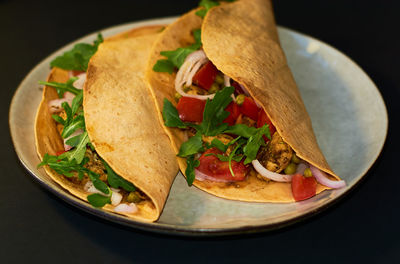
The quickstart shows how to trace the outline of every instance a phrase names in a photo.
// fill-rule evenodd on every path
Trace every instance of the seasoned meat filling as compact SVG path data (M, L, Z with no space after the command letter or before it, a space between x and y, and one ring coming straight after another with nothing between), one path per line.
M261 148L258 154L258 159L264 167L273 172L279 173L287 167L291 159L293 154L293 150L291 148L288 144L284 142L280 135L276 131L272 137L270 142L268 142L267 146Z

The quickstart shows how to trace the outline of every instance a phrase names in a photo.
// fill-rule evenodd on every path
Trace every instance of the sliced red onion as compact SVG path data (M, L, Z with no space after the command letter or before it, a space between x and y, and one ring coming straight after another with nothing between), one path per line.
M77 136L83 133L84 131L81 129L77 129L76 131L66 138L64 140L64 147L65 151L68 151L73 147L68 145L67 146L66 141L75 136Z
M215 182L229 182L229 180L222 179L216 178L214 177L201 172L199 170L195 169L195 176L196 180L202 181L207 180Z
M310 169L313 175L319 183L327 187L337 189L337 188L341 188L346 186L346 184L344 180L334 181L336 180L330 180L326 174L322 171L315 167L310 164Z
M281 182L291 182L292 178L293 175L288 175L272 172L268 170L263 166L262 167L261 163L256 159L252 161L252 164L255 170L262 176L266 178L270 179L274 181Z
M116 205L120 204L121 201L123 197L122 196L122 195L117 192L112 192L111 199L111 204L114 206L118 206Z
M299 163L296 170L296 174L299 174L304 175L304 173L305 169L309 166L307 164L303 163Z
M200 68L203 65L209 61L205 54L203 50L199 50L194 52L193 52L187 56L183 64L178 71L175 80L175 88L178 93L183 96L188 97L194 98L202 100L212 99L214 96L214 94L210 95L198 95L188 94L183 91L183 85L188 86L192 85L192 81L193 77Z
M138 211L138 209L135 203L126 204L128 203L126 203L122 203L120 204L114 208L114 211L120 213L134 213Z

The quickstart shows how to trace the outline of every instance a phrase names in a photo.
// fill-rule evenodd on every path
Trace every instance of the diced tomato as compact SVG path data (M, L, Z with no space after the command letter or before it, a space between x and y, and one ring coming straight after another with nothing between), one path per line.
M85 71L72 70L72 75L74 76L78 76L80 74L85 73Z
M258 128L263 126L268 123L271 136L275 133L276 129L269 118L268 117L263 109L262 108L259 112L259 114L257 122L257 126ZM263 136L263 137L266 143L267 142L270 140L265 136Z
M259 109L253 99L249 97L245 97L245 99L242 105L240 106L239 107L242 114L254 120L255 121L257 121L258 117Z
M63 150L56 152L56 154L54 155L58 156L66 152L65 150Z
M248 169L243 162L239 162L233 161L231 162L233 173L234 171L235 176L233 177L229 169L229 162L224 162L219 160L216 156L211 155L209 156L205 156L210 153L221 154L223 153L216 148L212 148L201 154L203 155L199 158L200 164L197 168L199 171L212 177L224 180L231 181L241 181L245 179Z
M296 201L300 201L305 200L312 197L316 195L316 191L317 183L314 177L304 177L303 175L299 174L295 174L292 179L291 188L292 186L292 192L293 196Z
M232 126L233 125L234 125L237 119L240 114L239 108L237 104L235 102L231 102L227 107L225 110L231 113L230 114L230 115L222 122L227 123Z
M205 106L206 101L194 98L188 97L181 97L177 105L177 109L179 114L180 119L185 122L202 122L203 118L203 114Z
M199 69L199 70L193 77L192 81L199 86L204 89L209 90L212 84L213 84L218 73L218 69L213 65L211 61L209 61Z

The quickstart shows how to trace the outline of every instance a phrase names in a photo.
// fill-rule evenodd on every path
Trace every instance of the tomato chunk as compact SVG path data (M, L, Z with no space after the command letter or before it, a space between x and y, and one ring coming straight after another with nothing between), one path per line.
M85 73L85 71L72 70L72 74L73 76L77 76L83 73Z
M55 152L57 153L54 155L59 156L67 151L63 150L62 150L57 152Z
M235 175L234 178L229 169L229 162L220 161L217 157L212 155L205 156L210 153L218 154L222 154L222 152L215 148L211 148L202 154L202 155L199 159L200 163L199 167L196 168L201 172L215 178L230 181L241 181L245 179L248 169L241 160L241 162L232 161L231 166L232 164L232 169Z
M203 114L205 106L206 101L194 98L188 97L181 97L177 105L177 109L179 114L180 119L185 122L202 122L203 118Z
M257 121L258 117L259 110L260 110L252 98L248 97L245 97L245 99L243 103L239 108L240 108L240 112L244 115L254 120L255 121Z
M257 127L259 128L265 125L266 123L267 125L268 123L271 136L276 132L276 129L269 118L268 117L263 109L262 108L259 112L259 114L257 122ZM263 136L265 141L269 141L269 139L265 136Z
M226 108L225 110L231 113L230 114L230 115L222 122L227 123L232 126L233 125L234 125L237 119L240 114L239 108L237 104L235 102L231 102Z
M308 199L316 195L316 191L317 183L314 177L304 177L303 175L299 174L295 174L292 179L291 188L292 186L292 192L293 196L296 201L300 201Z
M193 77L192 81L199 86L204 89L209 90L212 84L213 84L218 73L218 69L213 65L211 61L209 61L199 69L199 70Z

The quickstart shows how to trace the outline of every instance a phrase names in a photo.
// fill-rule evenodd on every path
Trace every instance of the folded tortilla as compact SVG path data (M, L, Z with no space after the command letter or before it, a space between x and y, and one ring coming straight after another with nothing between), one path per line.
M222 4L209 10L204 21L192 11L184 15L166 29L154 45L147 70L147 78L152 88L152 92L157 104L159 119L163 123L162 115L163 99L166 98L172 102L175 91L174 83L175 74L153 72L152 68L156 61L164 58L160 55L161 51L172 50L193 43L192 31L201 27L201 37L203 45L203 49L207 56L219 70L245 87L253 98L260 104L285 142L289 144L295 152L297 156L329 174L333 178L340 179L329 166L319 147L313 131L311 121L304 105L282 49L280 45L271 2L267 0L239 0L232 3ZM254 175L250 175L244 182L222 183L195 180L194 185L199 188L214 195L228 199L258 202L294 202L291 190L291 184L271 181L267 182L259 179ZM186 132L176 128L164 127L171 139L175 152L178 153L181 144L187 140ZM186 171L186 161L182 158L177 159L182 172ZM317 193L329 188L318 184Z
M151 46L163 28L162 26L151 26L132 30L107 39L100 46L95 55L91 58L87 72L87 77L84 87L84 100L83 104L86 127L90 139L97 152L118 175L131 182L151 199L137 204L138 212L131 214L123 214L133 219L150 222L158 219L165 203L174 178L177 174L178 170L175 154L170 145L170 140L159 123L156 113L156 109L147 84L144 80L144 75ZM52 118L48 108L48 101L58 98L55 88L45 86L43 93L43 98L37 113L35 131L37 150L41 160L45 153L53 155L58 151L63 150L63 141L56 127L56 123ZM45 165L45 170L51 177L56 182L71 193L84 201L89 193L84 190L82 184L76 184L64 176L58 174ZM68 71L53 68L48 78L48 82L66 82L69 78ZM113 213L115 206L107 205L102 208Z

